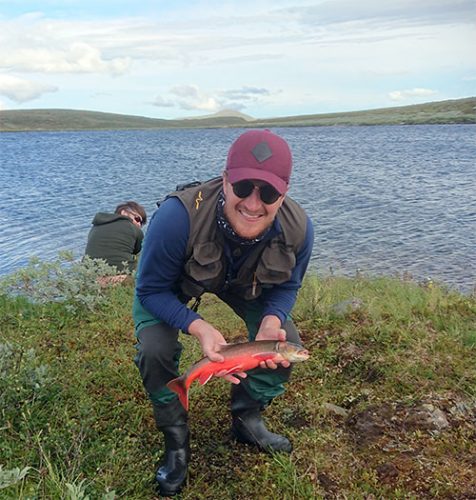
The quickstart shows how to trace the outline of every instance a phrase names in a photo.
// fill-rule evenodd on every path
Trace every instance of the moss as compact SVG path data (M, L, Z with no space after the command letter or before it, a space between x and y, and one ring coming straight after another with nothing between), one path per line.
M295 451L289 456L267 456L232 441L229 432L228 383L215 379L205 386L193 385L191 394L192 457L189 482L182 496L189 499L310 498L361 498L371 495L380 498L464 497L476 489L474 472L476 396L475 338L476 298L449 292L437 286L428 287L391 278L310 278L305 282L293 314L312 359L295 366L291 388L265 412L269 428L290 435ZM153 498L153 474L161 453L162 440L154 428L152 414L134 363L134 337L130 312L134 285L129 282L104 290L103 300L96 306L73 310L62 302L34 304L20 298L0 297L0 329L2 333L1 413L0 484L3 498L77 498ZM244 325L229 309L212 296L204 296L200 313L224 332L229 340L244 340ZM437 408L449 424L441 429L421 424L410 413L422 408ZM184 335L184 368L202 355L195 339Z

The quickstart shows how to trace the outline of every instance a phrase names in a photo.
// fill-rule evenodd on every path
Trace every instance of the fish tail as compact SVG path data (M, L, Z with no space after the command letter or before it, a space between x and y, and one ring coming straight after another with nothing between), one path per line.
M172 380L167 383L167 387L178 395L180 401L185 410L188 411L189 406L188 397L188 388L183 377L179 377Z

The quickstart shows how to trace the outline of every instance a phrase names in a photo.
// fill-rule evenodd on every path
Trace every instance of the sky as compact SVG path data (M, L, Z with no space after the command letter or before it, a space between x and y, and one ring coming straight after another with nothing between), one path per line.
M89 110L170 119L208 115L224 109L236 110L256 118L264 118L370 109L476 96L476 0L327 0L319 1L251 0L94 0L0 0L0 109L35 109L52 108Z

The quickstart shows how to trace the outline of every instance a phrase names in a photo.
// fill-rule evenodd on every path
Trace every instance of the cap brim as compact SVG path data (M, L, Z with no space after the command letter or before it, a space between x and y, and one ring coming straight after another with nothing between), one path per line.
M271 172L259 169L247 168L234 168L227 171L228 182L233 183L243 180L260 180L268 183L271 185L282 195L287 192L288 186L284 180Z

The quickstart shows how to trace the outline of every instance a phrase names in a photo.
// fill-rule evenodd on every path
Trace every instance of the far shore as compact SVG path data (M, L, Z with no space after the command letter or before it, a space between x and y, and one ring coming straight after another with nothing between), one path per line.
M174 120L159 119L128 115L80 110L51 109L11 110L0 110L0 132L41 131L109 130L173 129L196 128L237 128L331 126L446 124L476 124L476 96L462 99L448 100L415 105L348 112L291 116L266 119L251 119L247 116L235 112L226 117L221 113L201 118Z

